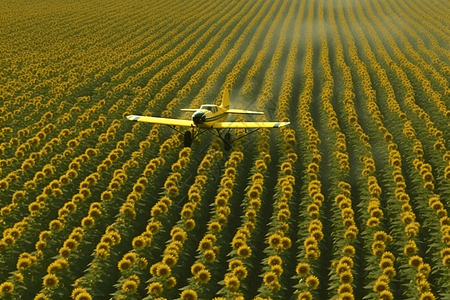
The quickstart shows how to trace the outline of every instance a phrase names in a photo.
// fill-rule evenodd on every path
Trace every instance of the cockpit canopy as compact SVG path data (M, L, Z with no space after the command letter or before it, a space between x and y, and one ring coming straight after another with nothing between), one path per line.
M201 108L202 109L211 111L213 113L217 112L217 107L214 105L201 105L200 109Z

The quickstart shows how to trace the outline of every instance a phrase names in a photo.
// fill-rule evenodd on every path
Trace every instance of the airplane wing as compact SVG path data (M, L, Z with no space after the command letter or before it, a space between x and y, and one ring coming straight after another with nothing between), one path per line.
M229 113L238 114L257 114L261 115L265 113L264 112L250 111L246 110L234 109L229 109L225 112Z
M186 108L188 109L180 109L181 111L185 111L194 112L198 110L199 109L192 109Z
M142 116L134 115L129 115L125 117L129 120L143 122L158 124L166 125L179 126L189 127L194 126L194 122L190 120L174 119L155 117Z
M234 128L277 128L286 126L290 124L290 122L217 122L211 127L219 129Z

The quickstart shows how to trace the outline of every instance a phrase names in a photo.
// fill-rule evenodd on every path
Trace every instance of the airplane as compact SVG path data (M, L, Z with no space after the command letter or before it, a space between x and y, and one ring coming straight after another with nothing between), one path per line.
M192 129L184 132L184 147L191 147L192 141L202 133L206 131L215 132L211 129L217 129L217 136L224 142L225 150L231 150L231 143L262 128L278 128L288 126L291 122L224 122L229 114L243 114L260 115L264 114L263 112L235 109L229 109L229 94L228 89L225 89L222 96L222 102L220 106L212 104L201 105L200 109L180 109L183 111L193 112L192 120L177 119L132 115L125 116L129 120L156 124L167 125L173 129L181 133L175 126L188 127ZM254 130L232 141L229 131L232 129L240 129L238 128L250 129ZM219 132L223 129L228 129L228 131L223 137Z

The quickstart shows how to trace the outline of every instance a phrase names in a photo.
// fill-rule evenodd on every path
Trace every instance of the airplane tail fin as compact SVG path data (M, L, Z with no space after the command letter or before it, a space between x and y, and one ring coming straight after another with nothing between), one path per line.
M227 88L225 88L223 92L222 99L221 107L225 109L229 109L229 93Z

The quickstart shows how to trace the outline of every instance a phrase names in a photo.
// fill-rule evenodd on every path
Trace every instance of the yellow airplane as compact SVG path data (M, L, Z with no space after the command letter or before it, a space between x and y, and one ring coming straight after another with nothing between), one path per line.
M264 114L263 112L235 109L229 109L229 93L227 89L225 89L222 98L222 102L220 106L209 104L202 105L199 109L180 109L183 111L187 111L194 112L192 116L192 120L187 120L167 118L132 115L125 116L129 120L156 124L167 125L173 129L178 131L175 126L189 127L192 128L192 132L189 130L184 133L184 147L190 147L193 139L199 135L202 131L200 130L207 130L216 129L218 137L223 141L224 141L226 150L231 149L231 136L228 130L223 138L219 131L221 129L237 129L241 128L248 129L256 129L245 135L245 136L258 130L261 128L277 128L289 125L291 122L225 122L225 120L229 114L254 114L259 115ZM242 136L237 139L244 137Z

